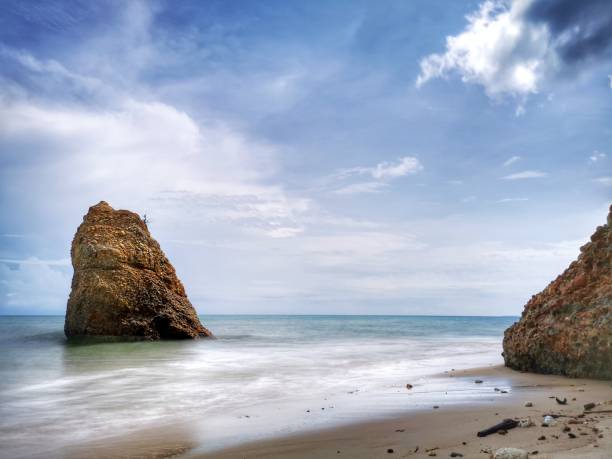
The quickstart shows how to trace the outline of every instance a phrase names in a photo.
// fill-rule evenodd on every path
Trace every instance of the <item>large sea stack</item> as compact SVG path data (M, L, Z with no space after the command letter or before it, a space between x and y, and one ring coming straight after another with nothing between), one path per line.
M505 331L503 344L505 364L514 369L579 377L612 379L612 205L606 224L597 228L589 243L581 247L578 259L540 293L532 297L525 307L521 319Z
M65 333L67 337L106 337L133 339L183 339L213 336L200 322L173 267L165 256L157 242L152 238L144 221L135 213L125 210L115 210L107 203L103 201L89 209L72 242L71 255L74 272L65 321Z

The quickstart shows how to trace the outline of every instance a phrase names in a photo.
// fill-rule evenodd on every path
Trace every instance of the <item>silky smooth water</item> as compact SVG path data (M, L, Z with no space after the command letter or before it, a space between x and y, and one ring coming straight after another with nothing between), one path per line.
M446 370L475 367L501 363L501 342L503 330L517 319L510 317L348 316L204 316L201 320L219 339L172 342L142 342L69 345L63 334L63 317L55 316L0 317L0 435L3 457L25 457L47 451L50 458L65 446L141 429L160 423L191 419L205 449L263 437L386 415L421 406L477 400L482 391L492 392L487 385L455 386L453 399L448 398L450 381L430 377ZM404 389L407 382L418 384L412 392Z

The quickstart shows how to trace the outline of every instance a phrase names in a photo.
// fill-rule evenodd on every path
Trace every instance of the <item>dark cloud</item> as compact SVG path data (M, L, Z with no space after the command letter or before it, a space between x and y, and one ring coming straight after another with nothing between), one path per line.
M535 0L526 13L526 18L533 22L543 22L547 24L552 35L553 42L560 57L567 63L572 63L592 57L599 56L609 51L612 46L612 0Z

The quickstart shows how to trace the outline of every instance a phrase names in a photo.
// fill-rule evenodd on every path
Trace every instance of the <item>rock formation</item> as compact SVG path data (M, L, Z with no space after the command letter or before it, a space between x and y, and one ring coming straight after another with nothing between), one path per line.
M588 243L581 247L578 259L540 293L532 297L525 307L520 320L505 331L503 344L505 365L520 370L567 375L573 377L587 377L612 379L612 205L605 225L598 227Z
M77 231L72 243L71 254L74 271L70 296L68 302L65 323L65 333L68 338L90 336L141 339L180 339L213 336L200 322L195 310L188 299L183 286L159 245L151 236L145 223L137 214L126 210L116 210L103 201L89 209Z

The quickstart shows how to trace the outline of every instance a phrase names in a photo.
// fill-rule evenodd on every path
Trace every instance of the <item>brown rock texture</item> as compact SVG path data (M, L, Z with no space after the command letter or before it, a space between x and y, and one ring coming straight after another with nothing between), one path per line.
M213 336L200 322L173 267L165 256L157 242L152 238L144 221L135 213L125 210L115 210L107 203L102 201L88 210L72 241L71 254L74 271L71 293L68 300L65 324L65 333L68 338L90 336L156 340L161 339L183 339Z
M544 373L551 373L577 377L612 379L612 205L606 224L597 228L590 241L581 248L579 258L541 292L531 298L525 307L520 320L505 331L503 344L505 365L514 369Z

